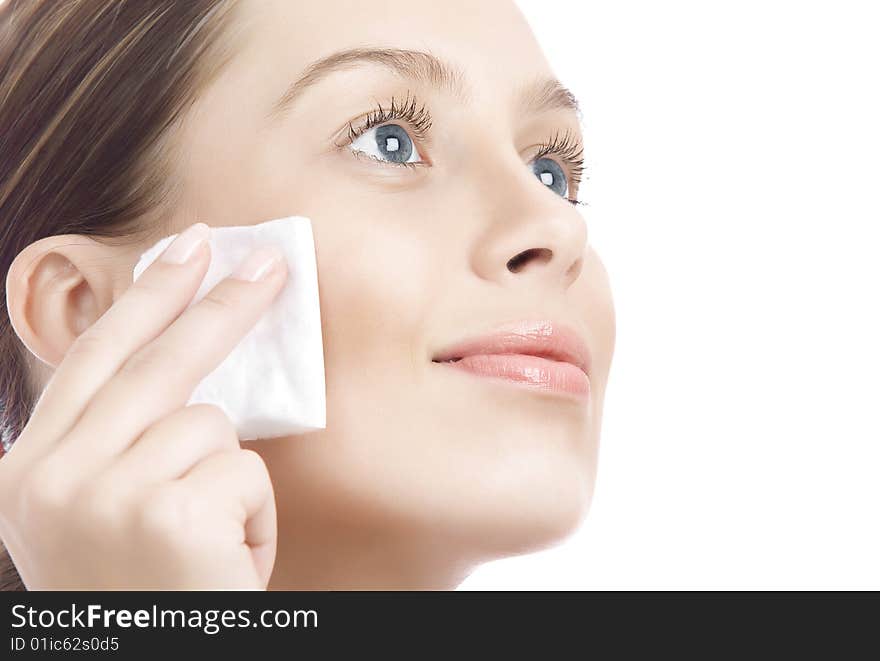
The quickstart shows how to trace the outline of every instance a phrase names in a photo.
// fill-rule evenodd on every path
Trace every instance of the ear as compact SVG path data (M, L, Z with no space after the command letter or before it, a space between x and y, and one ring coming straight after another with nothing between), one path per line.
M30 245L17 255L8 273L6 283L6 298L10 321L18 337L35 357L53 368L59 364L74 340L112 305L116 286L113 266L115 249L82 235L60 235L42 239Z

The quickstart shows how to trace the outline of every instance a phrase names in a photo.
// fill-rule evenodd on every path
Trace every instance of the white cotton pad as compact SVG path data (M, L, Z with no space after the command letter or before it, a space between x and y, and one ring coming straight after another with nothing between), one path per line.
M289 275L286 285L263 316L217 368L198 384L188 403L211 403L223 409L234 424L241 440L262 439L303 433L326 427L325 377L315 249L310 218L291 216L255 225L211 228L211 263L201 286L190 305L195 304L220 281L230 275L252 250L261 246L272 245L280 249L286 257ZM142 255L133 272L133 280L137 279L175 237L175 235L163 239Z

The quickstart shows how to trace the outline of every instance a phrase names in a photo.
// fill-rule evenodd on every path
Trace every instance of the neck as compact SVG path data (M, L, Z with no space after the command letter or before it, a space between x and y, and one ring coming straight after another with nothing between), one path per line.
M285 528L285 536L279 539L275 565L269 585L269 590L450 590L456 588L470 573L473 565L460 562L460 557L452 558L448 544L420 540L414 535L385 535L363 530L315 528L295 525Z

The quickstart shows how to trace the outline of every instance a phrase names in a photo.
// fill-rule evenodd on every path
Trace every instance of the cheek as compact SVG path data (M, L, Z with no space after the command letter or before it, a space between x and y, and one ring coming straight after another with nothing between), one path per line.
M608 274L599 256L591 248L585 256L584 272L579 280L579 290L575 299L584 303L585 318L590 335L589 339L593 355L593 384L601 401L611 366L616 340L616 313Z
M345 379L347 384L360 380L371 388L401 381L400 377L392 378L393 374L412 369L412 359L422 360L422 320L431 304L431 291L439 274L433 266L436 255L431 254L428 243L413 229L408 230L395 223L371 220L363 216L356 221L335 225L331 222L315 223L315 233L326 367L328 374L328 388L332 387L332 378ZM376 378L376 369L382 369L383 379Z

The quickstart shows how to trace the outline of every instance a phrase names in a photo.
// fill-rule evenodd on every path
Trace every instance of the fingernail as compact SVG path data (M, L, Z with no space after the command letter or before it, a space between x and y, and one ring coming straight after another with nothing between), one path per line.
M210 229L205 223L196 223L188 228L176 237L163 253L160 259L164 262L172 264L183 264L189 260L208 239L210 235Z
M256 250L247 257L239 266L231 277L238 279L253 282L265 279L269 275L279 266L283 258L282 254L277 248L271 247L263 247Z

